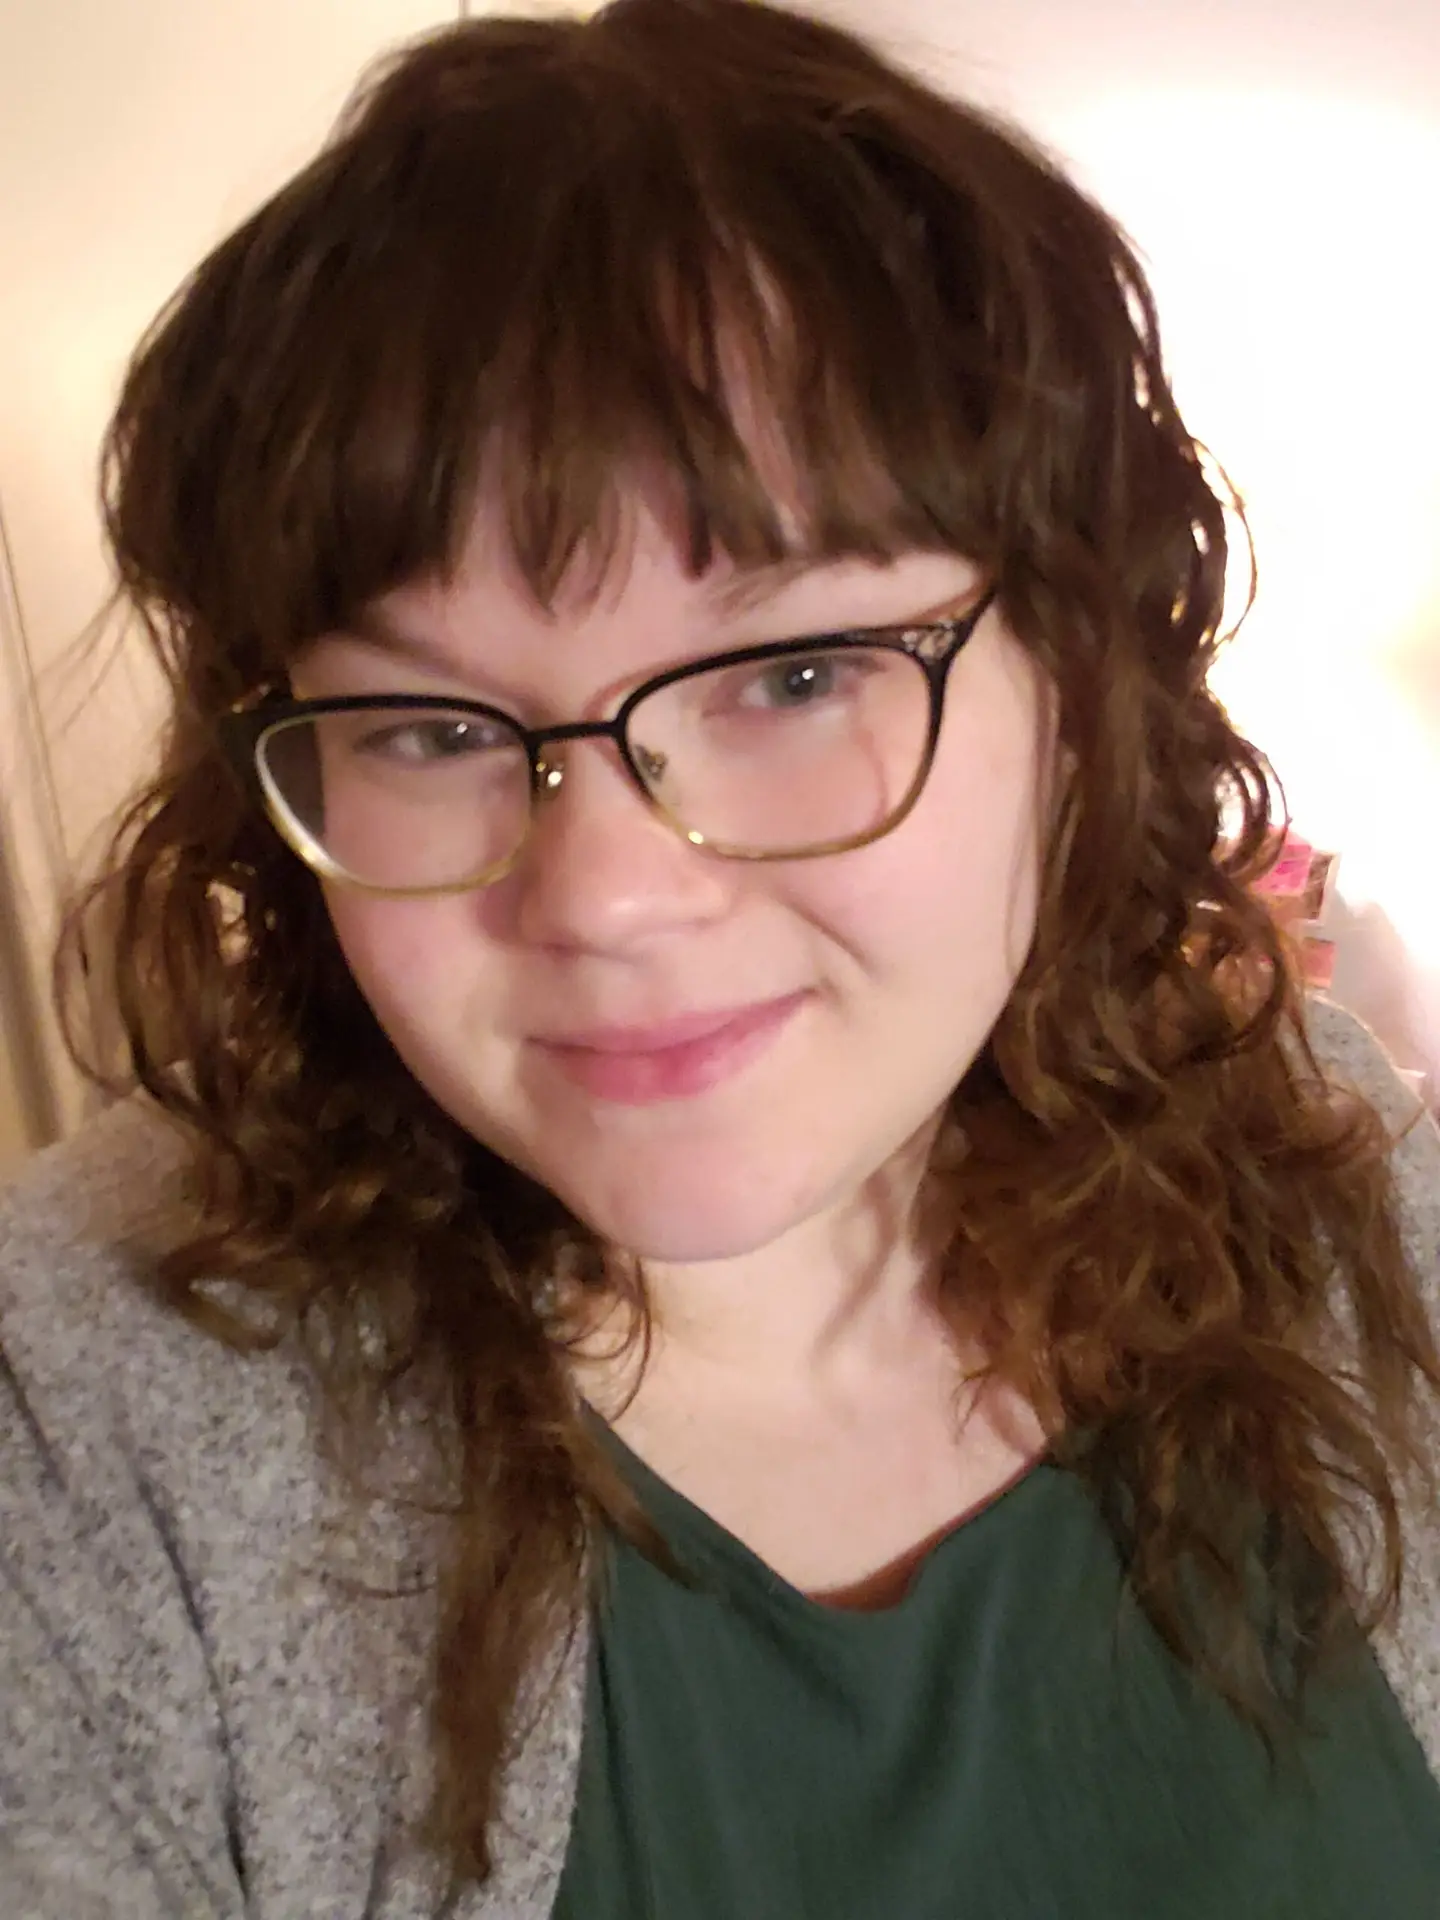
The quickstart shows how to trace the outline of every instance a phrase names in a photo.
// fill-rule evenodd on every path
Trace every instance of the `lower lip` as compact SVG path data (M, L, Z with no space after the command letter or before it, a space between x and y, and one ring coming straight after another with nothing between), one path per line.
M615 1052L551 1043L536 1043L540 1051L566 1078L592 1096L619 1104L639 1106L694 1097L733 1077L765 1051L799 1009L806 995L802 993L745 1010L725 1025L695 1039L658 1049Z

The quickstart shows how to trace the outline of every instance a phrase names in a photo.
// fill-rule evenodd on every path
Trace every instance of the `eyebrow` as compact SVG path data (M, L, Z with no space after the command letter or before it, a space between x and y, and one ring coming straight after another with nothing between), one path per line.
M379 605L361 609L334 637L340 640L353 640L392 658L407 660L439 676L463 681L474 677L441 644L397 625ZM795 555L735 574L721 586L710 589L715 606L728 616L775 597L788 584L825 564L812 557ZM968 589L946 596L935 608L894 624L923 625L942 616L942 611L968 595Z
M407 660L442 677L462 680L470 677L461 664L448 653L443 645L400 627L378 605L363 609L336 631L335 639L356 641L391 657Z
M722 584L711 588L710 593L715 604L722 612L729 614L752 607L761 601L773 597L798 578L821 569L827 563L815 555L793 554L772 562L739 570Z
M397 624L378 604L361 609L333 634L333 639L355 641L391 658L405 660L442 677L463 680L472 677L444 646ZM715 608L728 616L747 609L775 596L794 580L824 564L813 556L793 555L741 571L709 591Z

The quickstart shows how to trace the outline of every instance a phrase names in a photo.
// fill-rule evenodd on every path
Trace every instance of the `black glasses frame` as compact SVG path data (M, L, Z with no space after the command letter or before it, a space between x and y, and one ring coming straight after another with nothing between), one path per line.
M313 843L302 843L271 799L259 767L259 751L266 733L278 725L333 713L405 709L471 716L504 726L524 748L529 766L532 822L535 802L557 792L563 781L563 764L546 756L550 745L586 739L611 740L630 778L648 806L689 843L720 857L757 862L813 858L870 844L898 826L915 805L932 768L942 722L948 671L999 595L994 586L966 613L951 619L824 632L709 655L647 679L628 694L610 719L530 728L499 707L461 697L427 694L369 694L297 699L268 691L220 716L220 740L237 776L259 797L279 835L306 864L336 881L373 893L396 896L461 892L489 884L511 870L528 837L528 828L511 854L481 875L461 881L410 888L379 886L360 880L327 859ZM631 716L650 696L676 683L722 668L848 650L892 650L914 660L926 676L930 707L926 741L914 782L899 806L876 829L798 850L752 850L710 840L670 813L647 780L642 755L628 736Z

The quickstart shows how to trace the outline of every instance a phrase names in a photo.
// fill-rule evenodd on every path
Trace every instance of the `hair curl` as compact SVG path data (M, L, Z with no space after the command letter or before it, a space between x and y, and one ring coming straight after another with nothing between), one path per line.
M1402 1253L1378 1116L1328 1089L1305 1040L1293 958L1251 886L1271 855L1273 776L1206 687L1220 637L1227 515L1169 393L1146 277L1117 226L1023 138L985 113L942 97L840 31L749 0L616 0L588 22L483 18L422 39L370 79L319 156L204 261L136 351L105 449L108 539L173 696L162 758L69 921L58 963L74 1049L102 1077L75 1010L79 962L104 979L125 1040L125 1073L182 1123L193 1143L201 1221L157 1272L173 1306L232 1342L308 1332L332 1404L361 1439L401 1382L430 1381L458 1487L439 1601L433 1836L461 1878L481 1878L520 1679L581 1600L587 1538L599 1510L633 1524L585 1437L548 1303L557 1270L595 1281L603 1255L580 1221L456 1127L400 1064L345 968L318 889L226 769L217 716L283 674L298 648L396 585L450 563L484 484L498 488L517 560L542 601L587 557L604 573L623 528L625 475L641 460L668 475L685 507L692 565L945 547L973 557L999 584L1008 625L1055 680L1067 768L1044 861L1037 932L1011 1001L951 1104L959 1152L938 1172L946 1300L1105 1502L1150 1619L1244 1711L1262 1719L1274 1698L1246 1606L1247 1570L1261 1549L1280 1619L1305 1657L1393 1607L1402 1567L1396 1488L1417 1457L1417 1380L1440 1386L1440 1364ZM736 351L764 394L804 495L797 522L783 522L734 414L724 366ZM1347 1575L1343 1539L1361 1507L1379 1516L1368 1586ZM268 1331L222 1310L205 1283L224 1275L269 1304ZM1345 1310L1360 1330L1354 1369L1333 1373L1319 1355Z

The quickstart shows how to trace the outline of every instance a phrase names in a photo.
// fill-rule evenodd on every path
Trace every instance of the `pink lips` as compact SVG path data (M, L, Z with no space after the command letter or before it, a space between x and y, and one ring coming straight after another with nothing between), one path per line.
M691 1015L646 1027L602 1027L564 1038L534 1041L539 1051L571 1081L595 1097L620 1104L639 1105L694 1096L732 1076L764 1050L802 1004L807 994L799 993L737 1009Z

